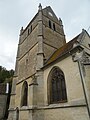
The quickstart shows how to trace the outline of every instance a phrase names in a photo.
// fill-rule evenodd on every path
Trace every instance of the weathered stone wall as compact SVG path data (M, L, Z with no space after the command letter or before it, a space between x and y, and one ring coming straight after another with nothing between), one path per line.
M19 120L28 120L29 118L29 111L24 109L22 109L19 113Z
M54 18L54 20L52 15L52 17L48 17L43 15L43 24L44 26L49 28L49 19L51 22L51 24L53 32L54 32L53 25L54 22L55 26L55 31L59 34L64 35L63 26L62 24L60 25L59 21ZM49 14L49 16L50 16L50 15Z
M20 35L19 46L18 44L18 49L17 58L18 56L17 64L16 68L18 77L18 81L21 80L22 80L30 76L35 73L36 69L36 64L37 60L36 62L37 52L37 40L38 30L38 26L37 19L38 21L38 17L37 14L33 20L33 22L31 21L29 25L25 28L26 29L22 31L24 32ZM31 25L32 26L32 30L30 33ZM29 29L29 33L28 31Z
M44 46L44 51L45 59L47 59L51 56L53 52L65 44L66 41L65 38L63 27L62 23L60 23L60 22L57 18L53 12L53 10L52 12L50 8L48 12L48 10L46 11L44 11L43 16L43 34L44 40L43 38ZM51 29L49 26L49 19L51 22ZM51 11L52 16L48 13ZM55 25L55 29L54 31L53 24ZM48 48L48 53L47 51Z
M22 108L24 109L20 110L19 115L19 120L27 120L28 118L34 120L74 120L72 119L77 120L89 120L89 119L86 107L74 107L70 108L70 107L65 108L61 108L63 107L59 108L54 106L54 107L50 109L51 108L46 107L48 108L44 109L46 108L34 110L28 109L26 111L26 108Z
M56 49L46 44L44 44L44 52L45 60L47 60L52 54L51 50L52 51L54 51L52 52L56 51Z
M27 26L23 31L23 33L21 34L19 43L21 44L26 38L30 36L33 30L37 27L38 15L38 13ZM32 26L32 31L29 32L29 34L28 34L28 30L31 30L31 24Z
M88 34L84 33L84 34L81 41L80 40L81 46L85 49L83 50L89 54L90 54L90 45L89 47L90 43L90 36Z
M56 48L59 48L64 45L64 36L61 35L51 29L47 27L43 30L46 30L44 31L44 35L45 37L44 42L49 45Z
M44 120L74 120L72 119L77 120L89 120L88 114L87 113L87 109L84 107L75 107L77 108L73 107L75 108L71 107L73 108L58 108L54 109L56 108L51 109L47 109L42 111L38 111L38 112L37 116L38 120L43 120L44 117Z
M30 35L27 36L23 42L19 44L19 56L20 58L26 54L31 48L32 50L32 48L37 42L37 31L38 27L36 26L32 32L31 31ZM34 33L34 34L33 35L33 33Z
M71 120L74 119L76 120L77 118L78 120L82 118L82 120L89 120L88 115L85 99L85 98L82 85L79 71L78 64L79 63L75 62L72 61L72 57L70 56L59 62L58 62L55 64L48 67L47 68L44 72L44 103L47 107L47 104L50 110L45 110L48 111L45 115L46 119L47 120L54 120L56 116L59 116L55 119L60 120L61 118L66 120L71 119ZM47 83L48 83L47 81L49 73L54 66L56 66L60 67L60 69L64 72L66 85L67 95L67 102L65 103L53 104L49 105L48 102L48 92L49 92L47 88ZM57 106L65 107L69 106L70 108L54 109L54 110L49 107L53 107ZM79 107L75 108L77 106L84 106L85 104L85 107ZM54 116L52 117L48 118L50 117L48 116ZM73 107L71 106L74 106L74 109ZM73 115L74 113L75 115L75 116ZM55 117L54 115L55 112ZM83 113L83 118L82 116Z
M46 9L43 9L43 15L52 20L53 21L57 22L55 23L59 23L59 22L57 17L51 8L51 7L48 6Z
M22 92L22 88L24 81L27 81L28 85L28 101L27 99L28 103L28 106L32 106L33 104L33 92L31 87L33 86L29 86L32 82L32 77L28 77L30 78L24 80L16 85L16 92L17 94L15 96L15 107L19 106L17 107L21 108L21 100Z
M22 106L21 105L21 101L22 89L23 82L19 83L21 84L16 85L16 92L17 94L15 96L15 105L16 107L14 108Z
M18 80L24 79L30 76L36 72L36 68L37 58L37 53L38 45L36 44L23 58L18 61Z
M85 68L85 81L86 87L85 85L86 89L85 87L87 93L87 97L89 108L90 111L90 65L86 65L84 66Z
M6 111L6 109L7 103L6 105L7 101L7 95L6 94L4 95L5 94L0 94L0 120L2 120L2 117L3 119Z

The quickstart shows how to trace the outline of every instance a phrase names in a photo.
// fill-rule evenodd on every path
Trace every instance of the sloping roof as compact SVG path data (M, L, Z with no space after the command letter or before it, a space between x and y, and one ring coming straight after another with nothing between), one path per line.
M45 66L46 66L53 62L59 58L72 50L73 48L74 43L76 43L78 39L78 38L82 35L80 34L78 35L70 41L60 48L54 52L50 58L45 62Z

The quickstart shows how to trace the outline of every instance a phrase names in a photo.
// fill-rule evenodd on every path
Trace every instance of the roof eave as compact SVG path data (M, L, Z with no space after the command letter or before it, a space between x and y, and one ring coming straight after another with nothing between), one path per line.
M44 65L42 68L43 69L48 68L46 67L50 66L55 63L59 61L60 59L60 62L63 58L64 59L69 56L73 54L73 52L79 48L80 48L84 49L79 45L76 46L70 50L68 51L64 54L59 57L53 61Z

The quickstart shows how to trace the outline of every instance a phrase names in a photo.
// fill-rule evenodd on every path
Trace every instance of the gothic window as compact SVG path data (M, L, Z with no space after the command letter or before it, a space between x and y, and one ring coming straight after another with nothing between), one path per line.
M50 19L49 22L49 28L52 28Z
M56 31L55 24L53 22L53 30Z
M26 81L23 83L21 94L21 108L23 106L27 106L28 94L28 85Z
M65 79L63 71L59 68L58 67L54 67L51 71L48 78L48 97L49 103L53 103L66 102L67 100L66 87L65 83Z
M28 36L32 31L32 24L31 26L28 30Z

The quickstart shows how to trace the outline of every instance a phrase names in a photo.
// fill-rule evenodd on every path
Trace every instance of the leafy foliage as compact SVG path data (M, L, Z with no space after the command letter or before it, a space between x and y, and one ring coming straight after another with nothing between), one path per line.
M12 70L5 70L7 69L1 66L0 67L0 83L1 85L5 84L6 86L6 83L9 83L9 92L7 96L7 104L6 102L7 106L6 104L6 109L5 113L4 118L3 120L6 120L8 117L8 112L10 101L10 97L12 85L12 81L14 73L14 70L10 69Z
M0 83L9 82L10 83L14 74L14 70L12 70L12 69L8 71L9 70L5 70L7 69L1 66L0 67Z

